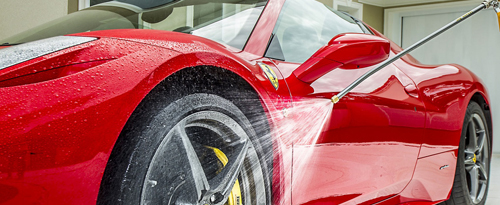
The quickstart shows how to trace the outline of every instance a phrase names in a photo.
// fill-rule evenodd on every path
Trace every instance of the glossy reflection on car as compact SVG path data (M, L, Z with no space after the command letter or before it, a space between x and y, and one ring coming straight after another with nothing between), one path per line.
M358 204L432 204L461 200L465 204L484 204L487 195L492 139L490 101L484 85L472 72L458 65L424 66L408 54L369 78L333 106L331 98L378 63L402 50L374 29L349 15L312 0L254 0L232 1L167 0L151 1L121 0L106 1L0 41L0 203L11 204Z

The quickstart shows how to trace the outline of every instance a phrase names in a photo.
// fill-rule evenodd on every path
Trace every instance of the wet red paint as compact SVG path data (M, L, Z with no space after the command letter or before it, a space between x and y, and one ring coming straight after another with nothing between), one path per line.
M113 146L128 118L141 101L158 83L181 69L202 65L211 65L231 70L250 83L261 97L271 123L278 126L283 117L282 110L312 99L329 99L371 68L354 69L341 66L311 83L301 82L293 73L301 64L283 62L262 57L284 0L272 0L266 7L243 52L200 37L173 32L146 30L115 30L84 33L73 35L99 37L99 40L57 52L0 70L0 129L0 203L15 204L92 204L96 202L102 175ZM480 80L472 73L458 65L425 66L420 64L410 56L406 56L371 77L336 104L321 134L315 141L289 141L286 136L275 136L275 147L274 202L282 204L334 204L343 202L361 204L393 204L397 203L432 204L446 199L451 188L460 134L466 108L473 95L477 93L489 102L486 90ZM276 72L280 86L275 90L257 62L265 63ZM392 56L401 49L392 45ZM445 165L450 165L445 169L438 169ZM278 144L281 140L289 144Z

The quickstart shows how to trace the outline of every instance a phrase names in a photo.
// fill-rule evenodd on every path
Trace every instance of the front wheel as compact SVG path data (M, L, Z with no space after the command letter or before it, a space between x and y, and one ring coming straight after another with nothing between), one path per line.
M233 205L248 204L268 204L271 198L270 187L270 173L265 157L271 156L265 153L252 124L239 108L230 101L216 95L203 93L196 93L186 95L172 102L161 105L155 105L158 109L140 114L141 116L127 128L121 139L127 141L116 144L123 145L115 148L105 174L99 198L99 203L104 204L225 204Z
M476 102L471 102L468 107L464 121L459 148L455 178L450 199L443 204L448 205L484 205L486 200L488 189L490 166L490 137L484 113L480 106Z

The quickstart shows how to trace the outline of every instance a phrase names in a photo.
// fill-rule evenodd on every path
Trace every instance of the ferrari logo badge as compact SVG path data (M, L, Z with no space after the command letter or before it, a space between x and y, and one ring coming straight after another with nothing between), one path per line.
M278 79L276 74L271 67L263 63L258 63L262 70L263 70L267 77L268 78L275 89L278 90L279 86L279 84Z

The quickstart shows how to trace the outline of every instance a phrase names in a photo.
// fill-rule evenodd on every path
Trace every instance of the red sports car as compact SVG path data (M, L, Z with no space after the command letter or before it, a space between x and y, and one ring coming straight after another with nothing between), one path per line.
M104 2L0 41L0 203L13 204L331 204L484 204L487 195L491 153L492 127L489 99L485 87L473 73L458 65L423 65L408 55L377 72L333 106L331 98L377 64L402 50L375 30L349 15L312 0L118 0Z

